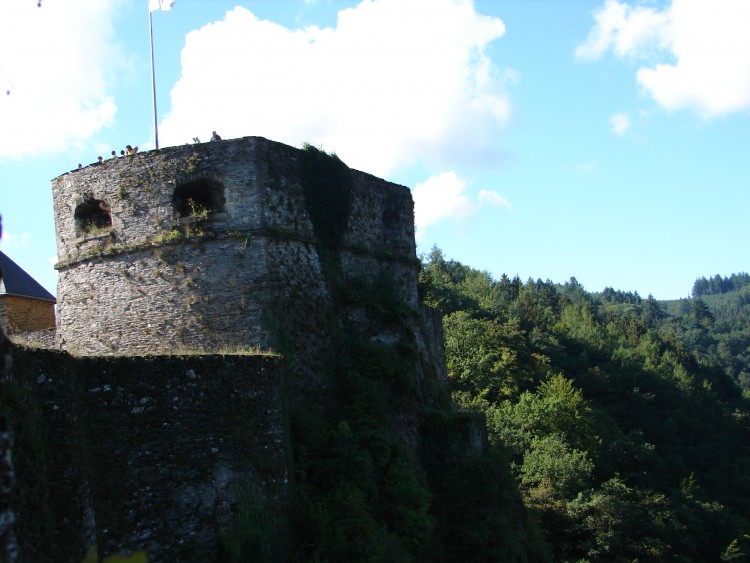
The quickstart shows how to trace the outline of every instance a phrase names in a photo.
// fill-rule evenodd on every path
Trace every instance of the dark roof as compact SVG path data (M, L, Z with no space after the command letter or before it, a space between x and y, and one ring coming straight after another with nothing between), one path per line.
M55 301L55 297L50 293L40 284L1 251L0 252L0 271L2 271L2 279L0 282L0 294L9 294L40 299L46 300Z

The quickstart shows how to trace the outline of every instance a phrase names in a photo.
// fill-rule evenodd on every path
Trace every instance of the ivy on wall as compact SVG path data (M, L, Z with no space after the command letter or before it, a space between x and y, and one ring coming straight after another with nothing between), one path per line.
M305 199L306 210L310 216L316 234L323 245L332 248L338 247L343 239L347 226L352 204L353 183L350 169L334 152L330 154L309 144L304 143L301 162L301 176Z

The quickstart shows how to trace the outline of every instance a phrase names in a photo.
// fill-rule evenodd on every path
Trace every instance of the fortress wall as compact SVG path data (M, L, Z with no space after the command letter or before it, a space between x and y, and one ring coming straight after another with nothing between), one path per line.
M119 354L168 353L190 350L212 350L253 346L268 347L267 335L262 326L263 306L269 302L269 280L266 274L266 254L265 239L256 237L230 238L207 241L179 243L91 261L78 267L59 271L59 284L66 289L60 292L57 322L57 342L60 347L82 354Z
M279 330L296 334L300 344L306 337L317 341L316 331L329 302L328 289L322 275L317 252L312 244L282 238L248 235L178 243L92 261L84 265L60 271L60 282L67 290L60 293L57 336L59 346L84 355L171 353L189 350L226 350L256 346L267 349ZM291 327L290 323L309 323L309 331Z
M410 190L406 187L391 183L366 173L353 170L354 190L352 208L344 244L373 251L411 259L416 258L416 253L413 210L413 202Z
M414 360L425 405L437 406L442 396L433 388L446 378L439 318L420 315L412 198L409 189L354 170L352 204L341 247L333 249L318 244L306 203L298 149L257 137L169 148L114 160L63 175L52 182L59 257L57 346L82 357L43 351L40 366L22 359L25 385L35 389L19 395L39 402L40 422L51 458L27 464L48 475L53 517L59 522L50 541L29 531L25 545L51 546L49 551L97 543L102 555L116 549L145 548L153 561L217 560L218 541L230 529L250 485L258 487L271 505L283 513L289 489L284 412L304 397L326 397L341 343L351 332L380 346L416 346ZM391 275L407 305L414 308L400 322L391 322L356 292L367 287L340 279L374 282L382 272ZM220 188L221 208L207 217L178 217L174 190L191 183ZM111 227L83 233L75 209L86 201L102 202L111 215ZM400 407L395 427L417 452L420 417L409 400ZM276 348L284 358L235 356L233 350L253 346ZM218 351L229 355L179 358L180 351ZM30 560L79 560L72 556Z
M132 358L75 358L60 352L14 349L14 377L2 399L15 398L1 406L10 409L16 444L14 454L19 490L24 491L14 503L23 560L39 562L81 561L89 545L97 545L101 557L121 551L145 549L151 562L215 561L222 536L230 532L238 517L239 501L255 491L265 498L263 517L285 510L289 492L281 388L281 359L258 356L208 356Z
M392 277L406 305L416 308L418 304L418 281L419 265L415 257L413 261L403 260L395 260L391 257L382 255L375 255L367 253L351 252L341 252L342 268L349 278L361 277L365 279L373 280L382 272Z
M315 245L314 229L308 213L300 170L301 150L255 136L241 139L176 147L111 160L63 175L52 182L59 257L57 346L82 354L128 354L159 353L189 349L213 349L269 345L271 338L293 333L304 340L306 332L291 325L318 322L330 298ZM415 254L412 198L409 189L354 170L352 205L340 255L344 274L373 279L384 269L393 273L408 304L416 306L418 265ZM220 194L220 208L206 217L180 217L174 192L195 183L203 190ZM111 219L111 227L88 231L76 217L76 209L82 206L98 211L105 208Z
M165 235L174 229L183 230L185 223L175 210L173 195L178 186L201 180L214 181L223 187L223 209L210 222L215 230L249 230L263 228L263 191L257 187L264 183L265 171L258 168L258 143L264 141L257 138L247 138L232 142L210 143L177 147L109 160L100 165L93 165L61 176L53 181L53 197L58 246L58 259L63 264L109 247L143 243ZM75 214L76 207L86 200L91 198L106 202L111 210L112 228L109 236L83 234L76 229Z

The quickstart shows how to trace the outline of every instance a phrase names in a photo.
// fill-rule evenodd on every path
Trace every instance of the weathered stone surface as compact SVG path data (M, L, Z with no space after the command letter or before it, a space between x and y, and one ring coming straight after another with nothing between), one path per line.
M100 555L144 549L152 561L214 561L223 535L235 521L238 498L252 485L267 495L270 505L282 511L287 502L288 486L280 380L280 360L262 356L115 358L74 358L62 353L16 349L15 386L29 399L25 408L17 407L15 415L33 426L19 428L18 464L26 469L19 474L18 528L25 561L76 561L82 559L88 545L98 545ZM47 516L43 524L32 520ZM35 442L39 450L27 447Z
M57 346L81 354L138 354L189 349L219 350L223 348L271 345L271 334L292 318L306 320L330 299L317 250L313 226L307 212L299 168L300 150L258 137L164 149L111 160L60 176L52 182L59 260ZM407 302L415 306L418 268L414 240L413 203L409 189L353 170L353 203L340 255L345 275L372 278L385 269L394 273ZM214 209L206 216L179 217L186 212L180 204L188 192Z
M46 448L55 443L65 445L39 464L50 468L47 492L54 515L65 514L66 521L35 531L24 524L25 545L52 545L69 550L61 560L73 560L74 549L96 542L101 553L145 548L151 561L212 561L220 551L221 534L236 516L237 497L251 485L269 497L275 510L284 511L288 473L284 408L294 409L305 396L326 396L326 370L334 365L341 339L351 333L380 347L416 347L413 359L421 388L394 408L393 431L416 452L421 415L414 404L431 407L440 395L435 389L446 381L440 320L420 307L411 191L362 172L352 171L353 192L344 239L335 249L320 244L308 213L300 170L301 150L258 137L247 138L171 148L111 160L60 176L52 182L58 249L58 303L56 347L68 353L37 352L24 367L22 378L37 399ZM405 310L396 326L367 311L366 299L346 299L345 291L366 291L391 284ZM251 346L281 351L283 360L230 355ZM194 350L226 356L171 357ZM213 211L197 209L194 198ZM55 560L34 555L34 561Z

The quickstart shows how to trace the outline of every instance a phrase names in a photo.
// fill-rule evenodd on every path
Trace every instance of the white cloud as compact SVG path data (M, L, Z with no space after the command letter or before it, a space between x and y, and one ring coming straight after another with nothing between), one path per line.
M640 7L635 8L615 0L609 0L594 14L596 24L586 41L575 52L579 58L591 60L599 58L610 48L617 57L647 58L656 65L639 67L636 74L638 82L646 93L667 110L692 109L707 119L750 108L750 3L746 0L714 0L710 2L699 2L692 0L674 0L669 7L661 11Z
M415 216L416 238L421 239L424 229L445 219L466 219L475 213L484 206L511 208L510 204L498 193L487 190L480 190L478 202L474 203L466 193L466 182L459 177L455 172L449 171L431 177L415 186L412 191L415 208Z
M609 123L611 127L613 132L617 135L623 135L630 128L631 124L630 118L627 114L623 113L617 113L612 115L609 119Z
M5 229L2 234L2 239L0 239L0 246L5 250L11 252L16 252L29 247L32 236L30 232L25 232L18 235L14 233L10 232Z
M486 153L492 134L507 121L511 108L505 85L518 77L512 70L501 73L483 52L487 44L504 34L504 25L500 19L477 14L468 0L432 0L428 7L423 1L372 0L339 12L336 28L291 29L258 18L248 10L237 6L221 20L188 34L181 58L182 74L171 93L172 109L160 125L160 136L166 144L181 144L216 129L224 139L257 134L297 146L306 141L337 152L350 166L385 176L401 164L440 160L445 155L464 159Z
M496 192L488 190L480 190L479 195L479 205L489 205L495 207L504 207L502 208L512 209L512 207L508 201L502 196Z
M113 33L111 22L113 13L120 1L96 2L77 0L65 2L46 2L38 9L36 2L16 1L0 1L0 130L0 158L59 152L90 137L97 131L112 122L116 111L115 103L107 88L108 81L118 69L116 61L121 59L110 43Z
M615 0L607 0L602 8L593 13L596 25L590 32L586 42L576 48L576 57L586 60L597 60L611 48L617 56L633 58L646 55L652 48L665 48L668 44L670 22L668 13L642 7L633 7Z

